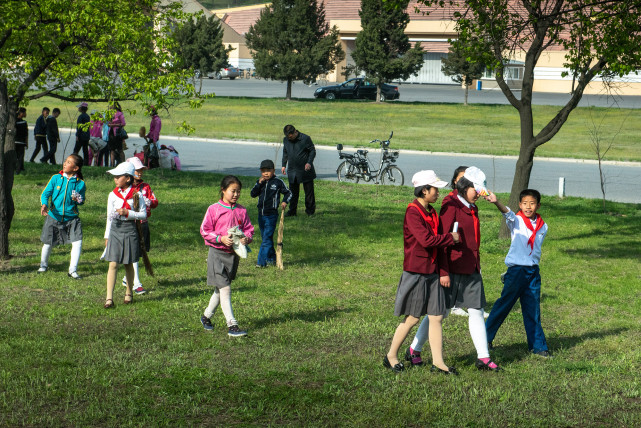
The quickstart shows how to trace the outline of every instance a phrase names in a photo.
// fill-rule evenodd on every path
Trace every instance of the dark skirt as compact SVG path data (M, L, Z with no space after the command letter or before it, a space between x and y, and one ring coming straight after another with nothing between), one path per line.
M47 215L43 227L40 239L45 244L53 246L67 244L78 241L81 241L83 237L82 232L82 225L79 216L64 222L59 222L49 215Z
M439 275L436 273L428 275L403 271L398 286L396 296L394 314L395 316L406 315L410 315L418 318L426 314L436 316L445 314L447 309L445 302L444 290L439 281Z
M445 295L447 308L457 307L464 308L480 309L485 307L486 301L482 277L480 273L472 274L450 274L451 287L445 289Z
M220 289L231 285L231 281L235 279L239 262L239 257L234 253L229 253L209 246L209 250L207 262L207 285L216 287Z
M138 261L140 257L140 244L134 221L126 221L114 219L111 225L106 251L105 260L119 263L120 264L130 264Z

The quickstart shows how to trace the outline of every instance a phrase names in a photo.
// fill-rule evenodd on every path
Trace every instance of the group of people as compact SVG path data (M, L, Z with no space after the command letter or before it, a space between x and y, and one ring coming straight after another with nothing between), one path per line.
M404 239L404 256L403 271L397 289L394 314L405 317L395 331L390 348L383 360L383 365L395 372L402 372L406 367L398 358L399 349L413 327L424 317L411 344L405 351L405 360L412 366L420 366L424 364L421 354L423 344L429 340L432 357L431 371L448 375L458 375L456 368L446 365L443 357L442 322L452 308L468 308L469 332L477 354L476 366L479 370L498 371L502 370L490 357L493 341L499 328L516 302L520 298L529 351L546 358L550 355L541 324L540 305L541 280L538 267L541 255L541 247L548 228L537 212L540 207L540 193L533 189L525 189L520 194L519 212L515 213L499 202L495 195L486 189L485 175L479 168L462 166L456 169L451 183L454 190L443 199L439 216L431 205L438 200L439 190L449 184L438 178L432 170L419 171L412 178L415 200L407 206L403 225ZM504 288L485 322L484 315L486 300L479 255L481 239L477 202L481 197L496 206L503 215L511 232L512 243L505 261L508 268L503 276Z

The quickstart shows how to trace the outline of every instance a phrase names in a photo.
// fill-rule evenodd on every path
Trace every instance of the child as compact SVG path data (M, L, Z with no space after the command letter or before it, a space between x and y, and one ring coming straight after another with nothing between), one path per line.
M43 153L43 157L46 156L48 149L46 134L47 129L46 127L47 119L50 113L50 109L47 107L43 107L41 115L37 119L34 128L34 136L36 145L30 159L30 162L34 162L36 157L42 148Z
M26 119L27 111L25 107L20 107L16 116L15 133L15 147L17 158L17 166L14 174L20 174L24 169L24 159L25 151L28 147L28 125Z
M102 137L102 130L103 126L102 115L98 115L96 110L92 110L91 116L97 118L91 121L90 136L88 144L90 149L89 154L91 158L95 159L95 166L102 166L103 164L102 160L105 155L104 155L107 151L107 142ZM87 164L92 165L91 159L87 159Z
M41 163L47 163L48 160L52 165L56 164L55 156L58 142L60 142L59 127L58 129L57 119L61 112L59 108L53 108L51 116L47 117L46 126L46 134L49 145L49 149L41 160L40 159Z
M246 236L240 240L243 245L249 244L252 240L254 229L250 221L245 208L236 202L239 198L242 185L239 179L231 174L223 178L221 184L221 199L209 207L200 228L200 232L209 248L207 263L207 285L216 287L213 294L201 320L203 327L207 330L212 330L213 326L210 319L219 304L227 321L228 335L234 337L247 336L247 332L240 329L234 316L231 304L231 281L235 279L239 261L239 256L235 254L232 248L233 242L227 231L237 225Z
M275 176L275 167L274 162L268 159L261 162L260 166L261 176L252 189L250 193L253 198L258 197L258 220L262 241L258 256L256 267L260 268L275 264L276 260L276 255L274 247L273 238L274 233L278 219L278 204L284 211L292 196L291 192L283 181ZM280 194L284 195L283 203L280 203Z
M41 195L41 214L46 217L41 236L41 240L44 244L42 249L40 267L37 273L43 273L47 271L49 257L53 246L70 243L72 247L68 276L74 279L81 279L77 272L78 263L81 252L83 234L77 206L84 204L86 187L81 172L83 161L80 156L72 154L65 159L62 170L51 178ZM47 203L51 200L50 209Z
M404 365L398 361L397 353L412 327L418 322L420 317L427 314L429 319L429 332L433 363L431 371L448 375L458 374L455 368L446 366L442 354L442 335L441 322L447 310L443 288L439 283L439 269L437 257L438 249L450 246L460 240L457 232L443 234L436 211L430 204L437 201L439 194L439 188L445 187L447 183L438 179L434 171L424 170L415 174L412 179L416 199L408 205L405 215L403 228L404 238L404 255L403 272L397 289L394 316L405 315L405 319L400 323L395 332L389 352L384 358L383 365L396 373L405 369Z
M105 235L106 247L104 259L110 262L107 277L107 294L104 307L108 309L114 307L113 294L119 264L125 264L127 283L124 304L129 304L133 302L132 287L134 276L133 263L137 262L140 256L140 243L138 234L136 229L135 220L146 220L147 212L146 205L140 193L133 188L135 169L134 165L128 162L122 162L115 168L107 172L113 175L116 188L109 194L107 208L107 218ZM137 207L134 199L134 195L138 195L139 202Z
M525 189L520 193L519 212L515 214L507 207L500 203L494 194L490 193L485 199L494 204L502 213L511 232L511 245L505 260L508 269L504 276L504 287L500 297L494 304L486 323L487 339L490 348L495 335L517 300L520 299L524 326L526 331L528 349L535 354L546 358L551 357L541 324L540 299L541 280L539 270L542 244L547 232L548 227L537 212L540 208L540 193L532 189Z
M150 236L148 223L148 219L151 215L151 209L158 207L158 200L148 184L143 182L143 174L145 169L147 169L137 157L133 157L126 160L134 165L135 170L134 181L134 192L140 192L142 196L146 207L147 219L141 220L141 226L143 234L143 241L146 251L149 252L150 248ZM139 266L138 262L133 262L134 274L133 291L139 295L143 294L147 291L143 287L139 278ZM127 287L127 279L125 275L122 281L123 286Z

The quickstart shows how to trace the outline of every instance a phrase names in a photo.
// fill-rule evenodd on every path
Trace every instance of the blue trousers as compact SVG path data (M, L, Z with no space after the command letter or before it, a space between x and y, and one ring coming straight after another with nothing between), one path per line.
M274 247L273 237L278 219L278 214L268 215L264 216L259 214L258 219L259 226L261 233L262 242L258 253L257 264L261 266L265 266L276 262L276 255Z
M528 344L528 349L535 352L549 350L541 324L540 300L541 280L538 266L513 266L508 268L504 278L504 287L500 297L494 304L486 323L487 338L488 342L492 342L497 332L517 300L520 300L524 325Z

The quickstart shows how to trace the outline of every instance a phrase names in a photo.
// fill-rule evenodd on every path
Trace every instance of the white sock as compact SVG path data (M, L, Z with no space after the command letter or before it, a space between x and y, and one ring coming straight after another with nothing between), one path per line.
M469 328L470 334L477 352L477 358L489 358L489 354L486 329L483 314L483 309L476 309L468 308L469 318Z
M142 284L139 278L139 264L138 262L134 262L133 264L134 274L135 275L134 282L134 287L135 287Z
M414 338L412 342L411 347L414 351L421 352L423 346L428 339L429 335L429 320L428 316L424 316L418 328Z
M231 288L232 287L228 286L220 289L220 300L221 308L226 319L228 327L230 327L233 325L237 325L237 322L234 316L231 304Z
M218 288L215 288L214 292L211 297L209 302L209 306L206 309L204 313L205 317L210 318L212 317L214 313L220 302L220 294Z
M77 269L82 248L82 240L72 242L71 258L70 259L69 272L70 274L77 271Z
M51 253L52 247L52 246L48 244L44 244L42 248L41 257L40 267L47 268L48 266L48 261Z

